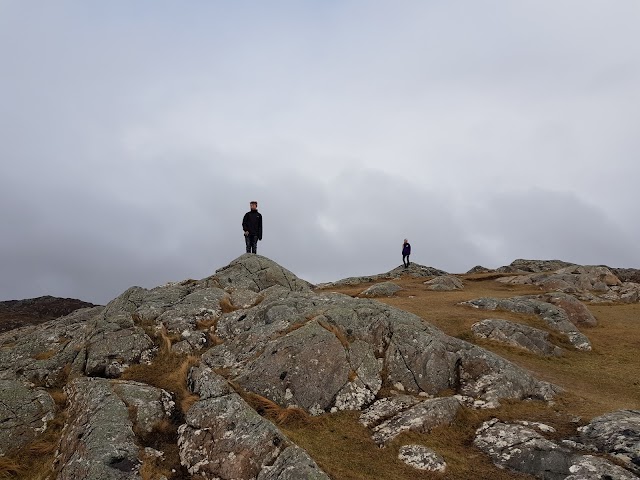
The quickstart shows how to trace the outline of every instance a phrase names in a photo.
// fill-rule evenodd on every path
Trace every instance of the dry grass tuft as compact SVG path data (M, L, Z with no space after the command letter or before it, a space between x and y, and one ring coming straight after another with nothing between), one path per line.
M223 314L226 313L230 313L235 311L239 309L239 308L233 305L229 297L224 297L220 300L219 304Z
M199 358L191 355L185 356L163 351L154 359L151 365L134 365L128 368L124 373L121 378L125 380L130 380L139 381L168 391L174 394L176 402L181 408L183 412L197 400L188 388L187 382L187 378L190 368L199 363Z
M280 426L304 425L308 426L314 423L316 419L310 415L303 409L296 407L283 407L271 400L256 393L247 391L234 382L230 382L231 386L257 413Z
M49 394L52 398L57 406L62 409L66 407L67 401L67 394L60 388L56 388L48 391Z
M214 332L216 328L219 316L211 316L213 317L204 318L197 321L196 322L196 330L207 330L212 329Z
M4 456L0 456L0 478L15 478L20 476L25 473L25 469L18 462L11 458Z
M331 333L335 335L337 339L338 339L345 349L349 349L349 342L346 335L340 328L333 324L321 321L318 321L319 325Z
M36 354L33 358L36 360L46 360L51 358L57 354L58 350L52 349Z

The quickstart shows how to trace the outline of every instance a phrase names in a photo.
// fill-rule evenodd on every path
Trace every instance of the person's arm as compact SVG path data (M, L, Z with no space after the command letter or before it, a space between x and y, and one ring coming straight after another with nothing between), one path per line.
M261 214L259 218L258 233L258 238L261 242L262 238L262 234L263 230L262 225L262 216Z
M249 214L245 214L243 218L242 225L243 231L246 237L247 234L248 236L248 219L247 215Z

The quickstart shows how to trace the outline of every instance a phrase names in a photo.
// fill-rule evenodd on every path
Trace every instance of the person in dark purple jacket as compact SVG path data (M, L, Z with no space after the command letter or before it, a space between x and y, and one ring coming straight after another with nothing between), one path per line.
M406 238L404 240L402 252L403 259L403 263L405 268L408 268L409 264L410 264L409 259L409 257L411 253L411 246Z

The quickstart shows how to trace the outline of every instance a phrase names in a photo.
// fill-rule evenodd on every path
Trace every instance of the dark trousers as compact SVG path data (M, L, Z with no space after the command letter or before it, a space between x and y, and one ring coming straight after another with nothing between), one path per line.
M246 253L252 253L256 254L257 252L257 247L258 237L259 236L250 234L245 236L246 248Z
M405 267L408 267L409 265L409 255L403 255L403 263Z

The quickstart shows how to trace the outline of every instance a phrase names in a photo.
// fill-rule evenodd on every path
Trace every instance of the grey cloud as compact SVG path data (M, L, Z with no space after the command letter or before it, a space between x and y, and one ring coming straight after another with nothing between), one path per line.
M239 4L159 5L155 2L92 4L67 0L50 6L8 0L0 6L0 54L5 72L0 89L0 220L4 231L0 238L0 296L7 299L48 294L105 302L133 284L149 287L171 280L206 276L244 251L239 223L249 200L256 198L265 217L265 238L258 250L314 283L389 270L400 263L400 242L407 236L413 244L415 261L458 273L478 263L496 267L524 255L634 267L637 207L638 139L635 128L640 121L640 41L635 23L640 8L636 1L620 1L604 9L596 2L493 2L377 4L362 1L316 4L293 2L247 8Z

